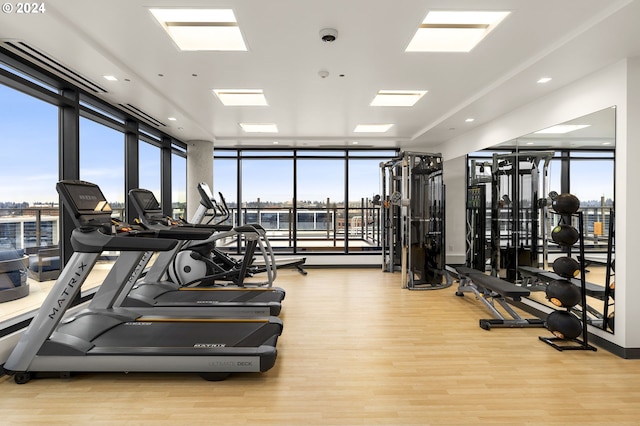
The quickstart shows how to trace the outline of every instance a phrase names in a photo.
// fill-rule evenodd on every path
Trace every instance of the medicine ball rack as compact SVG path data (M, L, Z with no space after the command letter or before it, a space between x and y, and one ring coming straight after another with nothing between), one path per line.
M580 278L580 300L581 310L580 314L581 332L582 337L571 338L561 337L547 337L539 336L539 340L543 341L559 351L570 350L588 350L595 351L598 349L588 344L588 326L586 294L586 272L584 256L585 249L584 244L584 224L583 213L580 211L570 214L561 213L550 211L550 213L560 216L558 225L571 224L572 217L577 217L578 223L579 262ZM567 257L571 257L571 246L565 246ZM567 314L575 317L575 314L571 312L571 306L564 309ZM548 316L547 323L548 328Z

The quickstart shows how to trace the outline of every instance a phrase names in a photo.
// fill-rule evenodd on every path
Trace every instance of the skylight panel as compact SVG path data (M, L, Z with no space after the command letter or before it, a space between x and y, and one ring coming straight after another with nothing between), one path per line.
M277 125L272 123L239 123L244 132L249 133L277 133L278 131Z
M407 52L469 52L511 12L497 11L430 11L405 50Z
M380 90L370 105L373 106L405 106L410 107L415 105L427 91L425 90Z
M394 124L358 124L354 130L354 132L359 133L383 133L388 131Z
M214 89L213 92L225 106L267 106L268 104L262 89Z
M167 32L179 49L185 51L211 50L216 51L246 51L247 49L232 9L150 9L150 11Z

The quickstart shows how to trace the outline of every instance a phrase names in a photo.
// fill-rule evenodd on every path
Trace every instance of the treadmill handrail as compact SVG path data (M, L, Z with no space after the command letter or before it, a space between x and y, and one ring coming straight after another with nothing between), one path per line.
M103 251L165 251L170 250L178 244L178 239L172 238L159 238L157 233L139 233L135 231L113 235L105 235L100 229L96 229L89 231L78 229L73 229L70 240L74 251L88 253L99 253Z

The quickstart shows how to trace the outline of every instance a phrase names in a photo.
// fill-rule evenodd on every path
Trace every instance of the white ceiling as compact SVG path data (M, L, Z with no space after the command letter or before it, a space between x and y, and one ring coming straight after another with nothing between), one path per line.
M429 149L569 83L624 58L640 55L640 2L631 0L385 0L209 0L178 1L158 0L46 0L44 13L29 15L0 13L0 39L21 40L108 90L99 96L112 104L131 104L166 125L160 129L182 140L211 140L218 146L271 146L277 140L280 146L348 146L357 140L360 146ZM148 7L186 7L233 8L249 50L245 52L181 52L148 11ZM470 53L407 53L403 52L428 10L508 10L513 12ZM215 89L263 89L270 105L265 107L224 107L210 90ZM378 90L420 89L429 91L413 108L368 106ZM277 135L243 134L238 122L276 122L280 131ZM394 123L392 129L383 135L352 133L357 124ZM327 27L338 29L338 39L332 43L322 42L318 31ZM554 78L545 85L535 83L543 75ZM116 75L118 82L105 81L103 75ZM319 70L329 71L329 77L320 79Z

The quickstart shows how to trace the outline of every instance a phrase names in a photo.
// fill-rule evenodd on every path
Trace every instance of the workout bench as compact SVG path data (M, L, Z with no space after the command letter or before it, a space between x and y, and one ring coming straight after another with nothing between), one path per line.
M536 318L530 319L522 318L509 304L507 300L520 301L522 297L529 296L530 291L527 289L496 277L486 275L479 271L466 267L455 267L459 277L459 285L455 295L463 297L465 292L472 292L489 310L494 315L495 319L479 319L479 325L482 329L489 330L493 327L510 328L539 327L544 327L544 321ZM499 304L511 318L507 318L496 308L495 303Z
M537 281L542 283L542 290L544 290L549 282L553 280L559 280L566 279L553 272L533 267L521 266L518 269L526 279L527 282L533 282ZM604 286L588 282L585 282L585 294L599 300L604 300L605 291ZM578 287L581 287L581 283L580 279L573 278L568 279L572 284Z

